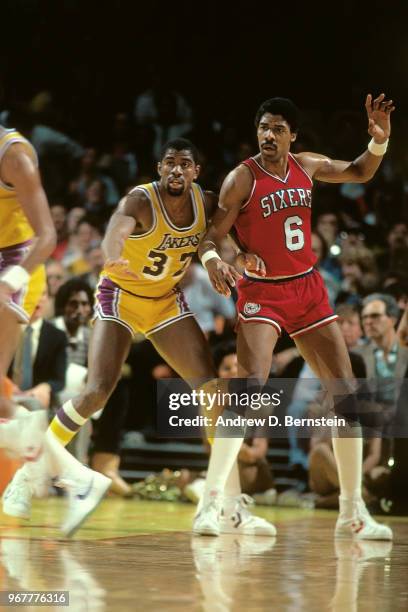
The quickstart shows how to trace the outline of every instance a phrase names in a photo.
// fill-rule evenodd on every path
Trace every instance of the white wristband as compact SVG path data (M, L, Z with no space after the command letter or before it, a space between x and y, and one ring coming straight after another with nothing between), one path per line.
M215 250L210 250L206 252L205 252L201 259L201 262L204 267L206 267L206 263L211 259L217 259L221 260L221 258Z
M16 266L11 266L4 271L4 273L0 274L0 281L7 284L16 292L23 288L28 282L30 278L30 274L22 267L18 265L14 265Z
M368 148L369 152L376 156L382 156L386 153L388 145L389 139L386 140L383 144L379 144L374 141L374 139L373 139L368 143Z

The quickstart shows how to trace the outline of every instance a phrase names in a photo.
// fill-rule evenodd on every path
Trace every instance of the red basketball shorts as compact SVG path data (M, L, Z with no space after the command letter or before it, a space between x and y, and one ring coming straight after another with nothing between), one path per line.
M318 271L314 270L289 279L273 280L260 279L255 280L246 276L237 283L238 295L237 307L239 319L241 323L258 322L269 323L275 327L280 335L283 328L292 337L297 337L321 326L325 325L338 318L334 313L329 303L326 289L322 278Z

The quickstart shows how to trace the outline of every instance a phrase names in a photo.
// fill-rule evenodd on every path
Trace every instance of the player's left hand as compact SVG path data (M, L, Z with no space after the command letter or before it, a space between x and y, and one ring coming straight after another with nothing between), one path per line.
M390 115L395 109L395 107L392 100L386 100L384 92L377 97L374 101L371 94L367 95L365 106L366 108L368 119L368 133L370 134L377 144L383 144L390 136L391 130Z
M255 274L262 277L266 276L266 267L264 261L257 255L253 253L247 253L241 252L236 256L235 265Z

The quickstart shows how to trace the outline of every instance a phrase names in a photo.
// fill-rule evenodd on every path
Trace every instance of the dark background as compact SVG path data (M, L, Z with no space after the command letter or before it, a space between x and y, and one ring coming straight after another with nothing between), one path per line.
M383 91L398 102L396 121L401 122L407 101L408 43L406 28L408 13L406 2L359 2L353 1L327 2L186 2L103 0L1 0L1 46L0 75L3 92L3 107L31 98L36 92L45 89L52 91L61 114L57 125L83 141L94 140L116 111L132 109L135 96L147 88L153 71L183 94L193 107L198 132L205 133L208 122L214 119L232 123L246 135L251 128L253 114L262 99L276 95L291 96L300 107L325 111L361 108L366 93Z

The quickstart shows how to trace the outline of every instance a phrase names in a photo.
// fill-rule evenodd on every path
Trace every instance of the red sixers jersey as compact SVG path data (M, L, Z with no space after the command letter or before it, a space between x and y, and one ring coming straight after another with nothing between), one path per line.
M312 179L291 154L289 154L287 174L284 180L266 171L254 157L242 162L250 169L254 179L253 187L248 201L244 204L234 225L240 245L245 251L256 253L266 263L266 277L291 276L303 273L312 268L316 259L311 247L311 201Z

